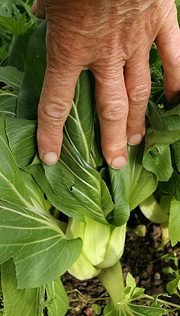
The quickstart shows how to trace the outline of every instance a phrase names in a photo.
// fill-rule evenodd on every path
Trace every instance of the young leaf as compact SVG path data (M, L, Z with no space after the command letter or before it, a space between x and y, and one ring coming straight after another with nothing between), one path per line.
M180 276L177 276L176 278L171 281L167 283L166 288L169 294L171 295L176 294L178 295L178 285L180 280Z
M54 281L51 282L46 285L46 291L47 295L46 306L48 309L48 315L50 316L54 316L59 315L64 316L68 310L69 302L66 292L60 279L61 278L59 278Z
M97 304L92 304L92 306L91 306L93 310L95 313L95 314L100 315L101 315L101 307Z
M163 269L162 267L162 272L166 274L169 274L176 275L176 270L172 269L172 267L164 267Z
M134 277L129 273L128 272L126 279L126 285L132 289L133 291L136 286L136 282Z
M29 316L37 316L39 315L38 310L38 303L39 305L38 296L39 288L23 289L24 290L17 289L17 281L16 277L15 266L12 259L11 259L2 264L1 269L1 275L3 295L3 299L4 303L5 311L6 316L16 316L14 315L22 316L26 315Z

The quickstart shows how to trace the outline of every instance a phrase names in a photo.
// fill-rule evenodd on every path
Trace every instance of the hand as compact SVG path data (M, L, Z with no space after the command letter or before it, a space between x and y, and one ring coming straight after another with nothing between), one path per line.
M89 68L94 75L96 84L96 100L101 132L101 143L104 156L108 164L114 168L122 168L127 162L127 142L132 145L140 143L145 133L145 113L150 93L151 85L149 66L149 52L152 44L155 40L163 63L165 75L165 93L170 102L180 96L180 33L177 18L177 14L174 0L63 0L36 0L31 11L37 16L41 18L45 16L47 21L47 67L38 110L38 127L37 138L40 158L47 164L55 164L60 154L63 135L63 126L71 108L76 83L79 75L84 68Z

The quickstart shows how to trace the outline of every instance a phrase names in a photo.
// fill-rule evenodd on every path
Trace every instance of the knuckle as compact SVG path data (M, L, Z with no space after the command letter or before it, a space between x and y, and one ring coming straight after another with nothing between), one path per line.
M119 139L117 143L112 143L112 136L111 139L107 140L109 139L106 140L105 148L103 152L105 154L109 155L110 153L114 154L112 153L117 153L118 151L122 151L125 147L126 149L127 143L127 139L126 137Z
M127 104L126 104L122 102L114 102L114 103L106 105L103 106L98 112L99 112L99 116L103 119L107 121L114 121L114 122L126 119L128 115L128 108Z
M128 95L129 99L129 103L132 105L138 104L143 104L143 105L147 103L150 93L150 86L144 85L138 85L130 91L129 91Z
M61 101L62 102L56 101L58 102L53 102L48 104L48 105L43 106L39 106L38 113L38 117L42 117L40 118L45 122L47 121L52 123L56 125L57 124L64 122L65 122L66 119L69 113L70 107L68 103Z

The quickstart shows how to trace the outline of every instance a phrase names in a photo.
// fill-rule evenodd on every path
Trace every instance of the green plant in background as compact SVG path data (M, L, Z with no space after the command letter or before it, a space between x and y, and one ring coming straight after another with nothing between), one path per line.
M165 267L162 270L162 272L166 274L171 275L173 279L167 283L166 288L168 292L170 295L175 294L179 296L180 298L180 272L179 265L178 261L177 252L175 251L172 256L171 254L167 255L163 258L165 261L172 260L175 267L174 270L171 266Z
M31 10L32 0L20 1L22 0L1 0L0 7L0 35L1 33L0 40L0 63L4 59L11 50L14 42L18 37L25 34L28 30L32 28L33 24L37 22L36 18L32 15ZM20 45L23 45L22 40Z
M126 227L130 214L139 204L142 208L150 200L147 210L147 217L154 212L151 203L155 202L157 212L164 216L162 223L166 222L171 242L175 246L180 239L180 197L179 193L180 169L180 106L173 107L166 102L162 92L163 80L162 65L155 46L152 47L150 60L152 79L152 92L147 111L147 133L144 142L136 147L128 146L128 164L121 170L114 170L107 166L101 152L99 126L95 104L94 78L89 71L83 71L78 79L71 111L64 128L64 137L61 156L57 164L52 166L45 165L38 158L36 141L37 109L46 67L46 50L45 45L46 23L33 19L29 10L29 2L5 1L0 5L0 25L9 32L13 25L18 24L20 33L14 35L6 62L0 68L0 110L2 114L0 121L0 234L1 238L0 251L1 275L3 295L6 316L27 315L42 316L46 307L49 316L65 315L68 309L68 298L60 279L61 275L67 270L80 279L87 279L97 275L111 297L111 301L103 311L103 315L147 315L158 316L166 314L165 302L156 298L146 296L143 289L137 288L133 277L129 273L124 286L121 264L119 260L124 250ZM164 208L164 199L171 197L167 209ZM146 300L146 306L140 305L135 301L141 299ZM99 313L99 307L94 306L94 310ZM7 20L11 25L8 29Z

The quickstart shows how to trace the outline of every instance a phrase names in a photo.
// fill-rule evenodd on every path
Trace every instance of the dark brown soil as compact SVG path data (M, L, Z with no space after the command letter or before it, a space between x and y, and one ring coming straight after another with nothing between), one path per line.
M161 231L159 225L153 224L147 221L138 210L133 212L128 223L128 229L124 254L121 260L123 269L124 279L125 281L128 271L135 277L137 286L145 288L145 293L149 295L155 295L167 293L166 286L168 281L172 280L172 276L163 273L161 268L168 266L175 268L173 260L165 260L164 255L171 254L175 251L180 259L180 249L177 247L173 250L169 242L162 250L161 243ZM91 316L95 315L91 307L93 303L99 304L102 308L109 302L105 298L108 297L108 294L97 278L87 281L79 281L67 273L63 277L62 281L67 291L74 291L69 294L70 302L70 308L66 316L79 315L86 315ZM144 224L146 227L146 233L143 238L135 233L135 227L140 224ZM180 304L180 300L177 295L173 295L170 300L172 302L176 304ZM96 301L95 300L100 297L105 299ZM180 311L175 314L180 315ZM169 315L175 315L170 312Z

